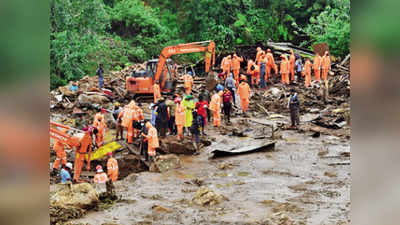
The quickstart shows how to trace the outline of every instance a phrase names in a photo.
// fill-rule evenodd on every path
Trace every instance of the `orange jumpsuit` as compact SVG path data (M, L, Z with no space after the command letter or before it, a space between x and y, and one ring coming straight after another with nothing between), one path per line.
M107 174L109 178L110 179L114 182L118 179L119 171L118 163L116 159L112 157L108 159L107 164Z
M249 104L249 100L251 91L249 86L246 82L242 82L239 86L238 91L238 93L240 97L241 107L243 112L246 112L248 108Z
M265 54L265 51L261 50L257 51L256 55L256 59L255 60L258 65L259 63L259 62L261 55Z
M179 103L176 108L175 111L175 121L177 128L177 132L178 140L184 139L183 138L183 128L186 120L185 115L185 109L183 103Z
M221 90L220 92L213 95L210 104L210 110L212 111L213 115L213 125L217 127L219 127L221 124L221 117L220 113L221 109L221 96L223 92Z
M277 73L277 69L273 56L271 52L268 52L266 55L267 60L266 69L267 70L266 73L267 74L266 77L271 77L271 69L273 68L275 72L275 74Z
M157 134L157 132L156 128L153 127L149 121L148 123L147 121L146 126L148 130L148 135L144 135L144 136L148 142L148 155L150 156L154 156L156 155L156 151L155 149L159 147L159 142Z
M222 68L224 75L225 73L225 78L229 76L231 69L231 57L229 56L225 57L224 57L221 63L221 70Z
M153 87L154 103L158 103L156 102L161 98L161 94L160 87L156 82Z
M77 149L75 157L74 168L74 175L73 179L77 181L79 180L82 169L85 159L85 155L88 154L88 159L87 163L86 170L90 170L90 160L92 148L92 139L90 135L90 132L85 132L85 136L81 138L80 145L79 149Z
M109 180L108 179L107 175L103 172L101 173L96 173L93 180L95 184L96 183L105 183Z
M235 78L237 85L239 82L239 75L240 67L240 63L243 62L243 58L242 57L234 56L233 57L231 61L232 67L232 68L234 76L234 80Z
M140 121L144 120L144 117L143 110L138 106L135 107L136 121ZM133 131L134 129L134 133L133 135L135 138L138 137L140 130L134 128Z
M310 61L311 60L306 60L304 68L305 82L305 87L307 87L311 85L311 69L312 65Z
M96 142L98 146L99 147L101 147L103 145L104 141L104 137L106 130L107 126L105 122L104 115L101 113L97 113L95 116L93 123L94 124L92 125L98 129L98 132L96 136Z
M292 50L291 52L291 56L290 54L289 60L290 72L291 76L290 80L293 81L294 81L295 75L295 56Z
M322 80L326 80L328 76L328 72L331 68L331 63L330 56L326 54L322 57L321 68L322 66Z
M124 117L125 119L127 131L127 141L128 143L132 143L133 141L134 132L133 123L134 120L137 120L136 107L137 107L135 102L132 100L128 105L128 106L124 112L123 122L122 120L122 122L124 127Z
M322 59L320 55L319 57L319 54L317 54L314 59L314 63L313 66L315 79L316 81L320 81L320 75L321 63Z
M281 82L285 84L289 84L289 63L286 57L286 55L282 60L280 66L281 78Z
M53 168L58 170L60 162L64 165L67 163L67 159L66 154L64 149L64 145L60 142L59 141L55 141L53 148L56 152L56 160L54 161Z
M193 83L194 83L193 78L191 75L187 74L186 73L183 77L184 83L185 93L189 95L190 94L191 94L192 87Z
M251 84L253 85L258 84L259 76L259 67L255 64L253 60L249 60L248 63L247 70L247 74L251 74ZM251 67L254 66L254 70L251 70Z

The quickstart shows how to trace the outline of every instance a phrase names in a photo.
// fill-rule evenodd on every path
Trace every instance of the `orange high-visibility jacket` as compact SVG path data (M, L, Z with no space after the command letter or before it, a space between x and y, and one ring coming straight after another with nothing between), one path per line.
M64 145L60 142L58 140L54 142L53 149L54 149L56 153L56 157L59 158L65 158L66 156L65 150L64 149Z
M271 68L274 64L275 66L275 63L272 53L267 53L266 55L267 61L267 65L271 66Z
M184 125L186 120L185 115L185 109L183 104L182 102L176 107L175 112L175 119L176 125L180 125L182 126Z
M280 71L282 74L289 73L289 63L286 58L285 59L281 61L280 67Z
M310 61L308 59L305 63L304 69L304 73L307 74L311 74L311 69L312 65Z
M217 112L220 112L221 103L221 99L219 95L217 94L219 93L215 93L212 97L210 104L210 110Z
M263 53L265 54L265 51L261 50L257 52L256 55L256 63L259 63L260 58Z
M240 69L240 62L244 61L243 60L243 58L241 57L235 56L237 57L233 57L232 60L232 68L233 70L237 70Z
M239 86L238 89L238 93L240 97L240 99L249 99L250 97L251 90L249 86L246 82L242 82Z
M253 60L249 60L247 66L247 73L250 74L254 71L251 70L251 66L255 65L254 61Z
M192 87L194 80L193 82L193 77L191 75L187 74L186 73L183 77L184 81L184 87L187 88Z
M221 63L221 68L224 70L229 71L231 68L231 59L228 59L226 56Z
M322 60L321 65L321 67L325 69L330 69L331 67L331 62L329 54L328 56L323 56L321 62Z
M99 173L94 176L94 183L105 183L109 180L108 179L107 175L103 172L104 173Z
M146 139L148 140L148 144L152 147L150 148L158 148L159 146L159 142L156 127L155 129L152 125L151 127L148 131L148 136L147 134Z
M314 57L314 59L313 68L316 69L320 69L321 67L321 63L322 59L321 56L317 55Z
M160 86L156 83L155 82L153 89L154 93L154 97L157 99L159 99L161 96Z
M109 158L107 162L107 174L110 179L114 182L115 181L118 179L119 169L117 160L114 158Z
M144 120L144 116L143 111L139 106L136 106L135 111L136 116L136 120L140 120L138 121Z
M293 54L291 54L289 58L289 60L290 68L294 67L295 63L295 55Z

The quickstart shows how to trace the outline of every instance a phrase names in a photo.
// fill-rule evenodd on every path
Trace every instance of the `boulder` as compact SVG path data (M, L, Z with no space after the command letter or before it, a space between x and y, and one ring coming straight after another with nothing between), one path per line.
M181 163L179 157L173 154L170 154L166 155L162 155L157 157L154 162L154 166L162 173L172 169L180 168L181 167Z
M186 137L183 141L181 141L177 140L176 136L167 136L166 138L162 139L161 144L161 148L164 152L168 153L181 154L185 154L190 155L195 153L196 149L191 139Z
M192 202L197 205L204 206L212 206L220 203L225 200L227 200L227 198L222 195L216 193L208 188L204 186L198 189L194 197L193 196Z
M90 95L82 94L78 96L78 102L80 107L89 107L93 105L94 104L102 104L106 103L110 101L106 96L100 95Z
M55 194L50 197L50 205L65 208L71 208L69 207L84 209L89 209L95 207L99 202L99 198L98 194L94 188L88 183L83 183L79 184L63 184L60 188Z

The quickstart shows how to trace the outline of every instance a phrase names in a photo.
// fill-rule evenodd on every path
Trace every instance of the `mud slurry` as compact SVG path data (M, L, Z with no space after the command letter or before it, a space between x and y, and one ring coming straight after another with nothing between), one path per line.
M160 173L142 172L130 175L123 180L115 182L117 194L122 200L106 210L98 212L90 212L81 219L70 221L70 224L84 224L99 225L107 223L112 224L244 224L347 224L350 219L350 188L351 182L350 165L335 165L336 162L350 161L349 155L342 152L350 153L350 143L348 139L321 134L318 138L311 137L308 133L289 130L281 130L282 139L277 140L275 150L270 152L261 152L224 158L210 159L211 151L217 149L223 149L254 144L253 136L258 136L264 131L262 125L251 124L247 137L238 137L226 135L221 135L221 131L209 127L207 134L217 138L212 145L202 149L200 155L192 156L179 156L182 164L182 168ZM205 187L224 197L218 204L200 206L192 201L198 190ZM240 127L243 123L241 117L233 119L233 126ZM281 122L287 123L288 117L283 117ZM324 150L324 154L319 153Z

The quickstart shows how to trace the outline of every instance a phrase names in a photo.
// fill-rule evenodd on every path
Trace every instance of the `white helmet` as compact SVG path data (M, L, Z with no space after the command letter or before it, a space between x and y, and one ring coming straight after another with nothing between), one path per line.
M70 168L71 170L73 167L72 163L68 162L67 164L66 162L66 167Z

